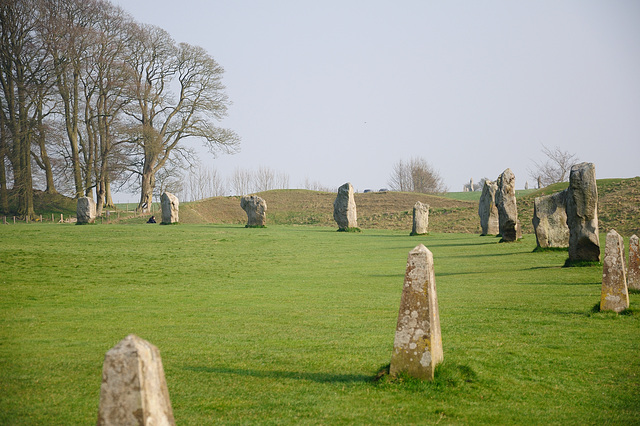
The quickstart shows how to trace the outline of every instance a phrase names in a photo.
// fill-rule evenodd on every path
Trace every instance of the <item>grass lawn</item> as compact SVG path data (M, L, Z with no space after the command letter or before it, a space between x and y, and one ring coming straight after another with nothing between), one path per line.
M181 425L226 424L430 424L637 424L640 418L640 294L631 294L631 310L622 315L593 312L600 297L601 267L561 268L567 256L564 252L532 253L536 237L527 234L521 243L497 244L498 238L464 234L437 234L411 238L406 231L365 230L361 233L339 233L328 227L274 226L249 230L239 225L87 225L24 224L0 226L0 424L96 424L104 353L132 332L160 348L176 422ZM433 382L372 380L390 359L408 251L423 242L434 254L445 360Z

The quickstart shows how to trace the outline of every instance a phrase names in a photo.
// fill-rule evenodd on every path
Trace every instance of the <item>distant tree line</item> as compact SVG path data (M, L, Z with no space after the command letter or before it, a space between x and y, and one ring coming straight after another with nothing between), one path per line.
M17 215L34 217L33 202L34 180L40 180L48 193L62 192L76 197L90 196L96 200L98 214L106 206L112 206L112 186L129 185L140 192L139 207L149 206L159 180L167 181L179 165L194 164L195 154L182 143L186 138L199 138L213 154L236 152L240 138L231 130L218 127L216 123L226 116L229 103L222 81L223 68L201 47L175 42L164 29L136 22L125 11L104 0L0 0L0 212L8 213L10 194L17 200Z

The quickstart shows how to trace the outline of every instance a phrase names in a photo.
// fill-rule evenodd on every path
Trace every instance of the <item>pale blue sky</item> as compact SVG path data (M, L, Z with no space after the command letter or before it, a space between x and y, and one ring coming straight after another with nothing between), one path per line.
M640 176L640 0L447 1L375 1L137 0L115 0L139 21L160 26L178 41L203 46L226 70L224 81L233 104L222 126L233 129L243 138L239 155L202 156L203 163L214 166L225 177L237 167L248 169L266 166L289 175L291 187L302 187L306 178L334 188L349 180L358 191L387 187L393 163L420 155L438 169L450 191L459 191L470 177L495 179L508 166L514 171L518 188L525 186L533 160L542 160L540 144L576 152L582 161L595 162L598 178Z

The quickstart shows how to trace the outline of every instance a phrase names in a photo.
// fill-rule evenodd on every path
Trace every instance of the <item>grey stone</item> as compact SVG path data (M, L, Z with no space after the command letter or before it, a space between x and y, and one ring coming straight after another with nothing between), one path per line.
M497 183L487 180L485 180L479 203L478 214L480 217L480 223L482 231L481 235L495 235L499 233L499 219L498 210L495 203L495 196L497 189Z
M581 163L571 167L570 182L567 192L567 201L566 205L567 223L570 232L569 247L569 261L600 261L599 233L597 209L598 197L596 182L595 167L593 163Z
M337 196L334 202L334 209L333 216L340 230L346 230L350 228L357 228L357 214L353 188L350 182L348 182L338 188Z
M402 372L420 379L433 380L436 365L443 361L443 353L438 304L433 261L433 255L424 245L420 244L409 253L394 342L394 347L390 367L390 374L395 376Z
M532 221L538 246L543 248L554 247L562 248L569 246L569 229L567 225L566 202L567 190L552 194L535 198L534 203L534 211Z
M635 290L640 290L640 256L639 239L636 235L632 235L629 240L629 260L627 277L628 281L628 288Z
M422 235L428 233L429 209L429 205L421 203L420 201L415 203L413 210L413 225L411 235Z
M602 286L600 306L600 311L610 311L621 312L629 307L629 300L624 261L624 243L623 238L613 229L608 232L606 236L605 255L603 261L603 269Z
M495 203L498 211L499 225L499 232L502 237L502 241L509 242L515 241L521 237L520 228L518 220L517 208L515 194L515 176L512 171L508 168L497 178L497 187L495 199Z
M171 193L165 191L161 196L162 220L162 224L170 224L179 222L179 201L177 197Z
M86 197L82 197L77 199L77 208L76 213L77 219L77 223L83 224L84 223L94 223L96 216L96 205L92 198Z
M255 195L243 196L241 200L241 208L247 213L247 227L262 227L266 226L266 218L267 204L265 200L260 197Z
M106 353L104 361L100 394L99 411L97 425L175 425L173 414L161 359L158 348L146 341L134 335L129 335Z

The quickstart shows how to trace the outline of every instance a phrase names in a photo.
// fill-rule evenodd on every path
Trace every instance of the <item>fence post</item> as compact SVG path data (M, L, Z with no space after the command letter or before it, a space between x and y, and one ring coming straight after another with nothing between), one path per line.
M51 217L51 222L54 223L54 215L52 212Z
M40 220L41 224L43 220L43 216L41 215L40 215Z
M14 226L16 222L16 218L14 215L13 217L13 222Z
M3 224L7 225L6 224L6 216L4 216L3 219Z

